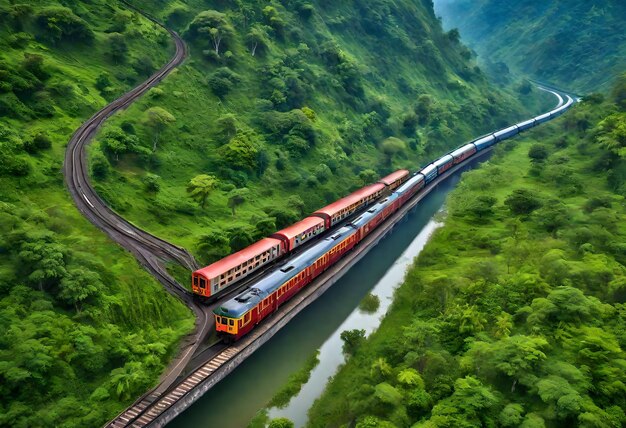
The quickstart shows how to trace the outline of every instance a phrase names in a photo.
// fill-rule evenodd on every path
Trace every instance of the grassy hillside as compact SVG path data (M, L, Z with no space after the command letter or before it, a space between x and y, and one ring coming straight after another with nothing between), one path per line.
M609 90L615 77L626 69L626 37L623 32L626 21L626 3L618 0L603 0L591 2L583 0L545 2L538 0L524 0L516 2L506 2L494 0L435 0L437 13L442 15L447 27L458 27L463 39L475 49L492 74L506 77L509 68L513 71L520 71L537 79L582 92Z
M626 256L624 244L626 237L626 158L626 74L607 103L594 96L555 122L532 131L527 137L504 143L489 164L466 174L449 198L446 225L436 232L409 272L379 330L366 340L345 346L354 354L335 377L310 412L310 427L340 426L356 420L356 427L580 426L585 427L618 427L626 424L626 329Z
M172 51L168 35L135 13L129 12L114 2L92 0L88 2L42 1L15 4L0 0L0 238L0 426L99 426L156 381L181 337L194 326L191 314L136 263L133 257L115 245L78 213L65 189L61 170L65 147L73 131L96 110L149 75L157 65L164 63Z
M242 247L398 167L414 168L471 137L525 116L517 95L494 90L480 70L470 60L470 53L453 34L442 32L429 2L379 0L375 2L360 0L344 2L286 0L237 2L174 2L165 7L144 0L135 4L148 8L181 31L191 48L190 59L148 97L112 119L99 136L91 154L93 176L100 194L118 211L142 227L191 249L204 263L212 261ZM528 105L538 111L542 95L531 93L522 97Z

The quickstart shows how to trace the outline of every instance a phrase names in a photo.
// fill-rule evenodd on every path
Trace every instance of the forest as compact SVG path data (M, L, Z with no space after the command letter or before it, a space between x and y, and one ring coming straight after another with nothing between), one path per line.
M358 330L343 332L344 350L350 357L309 412L309 426L403 427L546 426L619 427L626 424L626 264L625 230L626 162L626 73L620 77L609 95L591 94L559 120L499 146L493 158L479 169L465 173L447 203L445 226L436 232L410 269L379 329L366 339Z
M583 0L554 1L526 0L515 2L506 2L494 0L435 0L437 14L442 16L447 26L458 28L464 41L478 53L480 61L489 75L496 80L504 82L521 73L547 83L581 93L586 93L601 90L605 92L610 90L614 80L622 71L623 59L626 55L626 40L623 29L626 18L626 2L610 0L598 0L591 2Z
M288 223L396 167L416 164L478 132L505 123L530 108L538 108L545 100L537 93L520 92L521 81L506 89L493 89L455 33L443 32L429 2L357 1L339 4L293 0L263 1L133 1L181 33L190 49L190 59L136 105L111 119L90 150L90 169L95 187L112 208L140 226L192 250L201 262L210 262ZM193 315L138 265L136 261L83 218L66 191L61 170L65 148L70 136L90 115L147 78L173 54L173 43L167 32L121 2L44 0L33 2L1 1L0 6L0 311L0 426L99 426L156 383L180 341L193 327ZM188 274L173 266L174 274L186 283ZM379 56L381 42L392 55Z
M134 259L94 227L76 209L65 188L61 169L65 147L73 131L96 110L144 79L168 58L172 50L167 34L137 14L111 2L95 0L88 2L39 1L19 3L0 2L0 259L0 427L54 426L75 427L99 426L154 384L176 350L179 339L193 329L193 318L189 310L168 294Z
M543 107L548 97L517 81L506 90L494 88L473 61L471 52L459 42L456 32L443 32L430 5L408 1L361 1L342 2L285 0L281 2L239 1L216 3L212 10L202 1L163 6L148 2L136 2L179 31L190 47L190 59L149 95L112 119L98 135L90 153L93 181L100 195L117 211L141 227L189 249L202 264L212 262L294 222L313 211L399 167L414 168L471 137L523 116L523 111ZM383 45L388 54L379 55Z

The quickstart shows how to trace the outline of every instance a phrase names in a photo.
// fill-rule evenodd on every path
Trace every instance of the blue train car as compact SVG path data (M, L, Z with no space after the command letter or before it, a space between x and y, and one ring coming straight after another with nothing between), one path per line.
M516 126L517 126L520 132L524 131L531 128L535 126L535 119L531 119L517 124Z
M494 135L490 135L485 137L484 137L477 140L473 142L473 143L478 151L482 150L493 145L496 141L496 139Z
M498 142L512 137L518 134L519 130L516 125L514 125L498 131L493 134Z
M546 113L539 116L535 117L535 121L537 125L538 124L544 123L550 120L550 113Z

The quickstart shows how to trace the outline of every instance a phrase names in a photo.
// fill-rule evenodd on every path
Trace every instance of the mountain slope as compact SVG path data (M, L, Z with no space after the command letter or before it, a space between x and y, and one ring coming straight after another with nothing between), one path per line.
M626 68L626 3L616 0L602 0L591 2L580 0L557 1L523 0L516 2L506 2L494 0L436 0L437 13L443 17L447 27L458 27L464 40L477 51L482 61L491 65L495 72L502 73L506 68L493 66L504 61L512 70L521 71L537 79L582 92L609 89L614 78Z
M442 32L429 2L376 0L342 2L285 0L280 1L214 2L162 5L144 1L136 3L176 26L191 46L190 60L150 95L113 119L100 135L91 155L94 179L102 196L116 209L142 227L194 251L200 260L210 262L290 223L398 166L414 168L471 137L522 117L523 106L510 95L493 89L481 71L469 60L470 53L453 34ZM194 202L186 189L197 189L199 184L206 189ZM532 105L540 97L530 93L526 98ZM161 124L150 120L162 116Z
M378 330L366 339L349 341L351 355L310 410L308 426L411 427L415 428L489 426L520 427L567 426L621 427L626 423L626 370L626 267L626 211L623 200L626 193L626 75L622 76L612 98L604 102L598 97L589 98L555 121L500 146L489 162L465 175L449 197L446 224L436 231L407 274Z
M83 218L66 191L62 174L65 147L73 131L94 112L145 78L167 59L172 50L168 35L148 21L115 3L102 1L72 2L50 0L15 4L0 0L0 253L0 426L99 426L156 382L168 359L176 352L179 338L194 327L191 313L138 265L134 259Z

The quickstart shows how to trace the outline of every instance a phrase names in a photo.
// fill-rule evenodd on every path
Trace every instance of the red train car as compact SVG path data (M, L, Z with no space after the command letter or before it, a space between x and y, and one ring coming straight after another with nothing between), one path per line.
M325 222L322 218L315 216L310 216L286 228L271 235L271 237L285 241L286 249L288 251L292 251L299 246L326 230Z
M390 190L394 190L402 184L409 178L410 173L407 169L403 169L394 172L385 177L378 181L378 183L382 183L386 185Z
M201 296L208 297L212 296L233 283L239 280L265 265L280 257L287 252L285 241L274 238L265 238L206 267L195 271L192 276L192 288L194 293Z
M326 228L329 229L342 220L357 211L357 210L370 204L381 196L384 189L385 185L381 183L377 183L365 187L356 191L349 195L311 214L324 219Z

